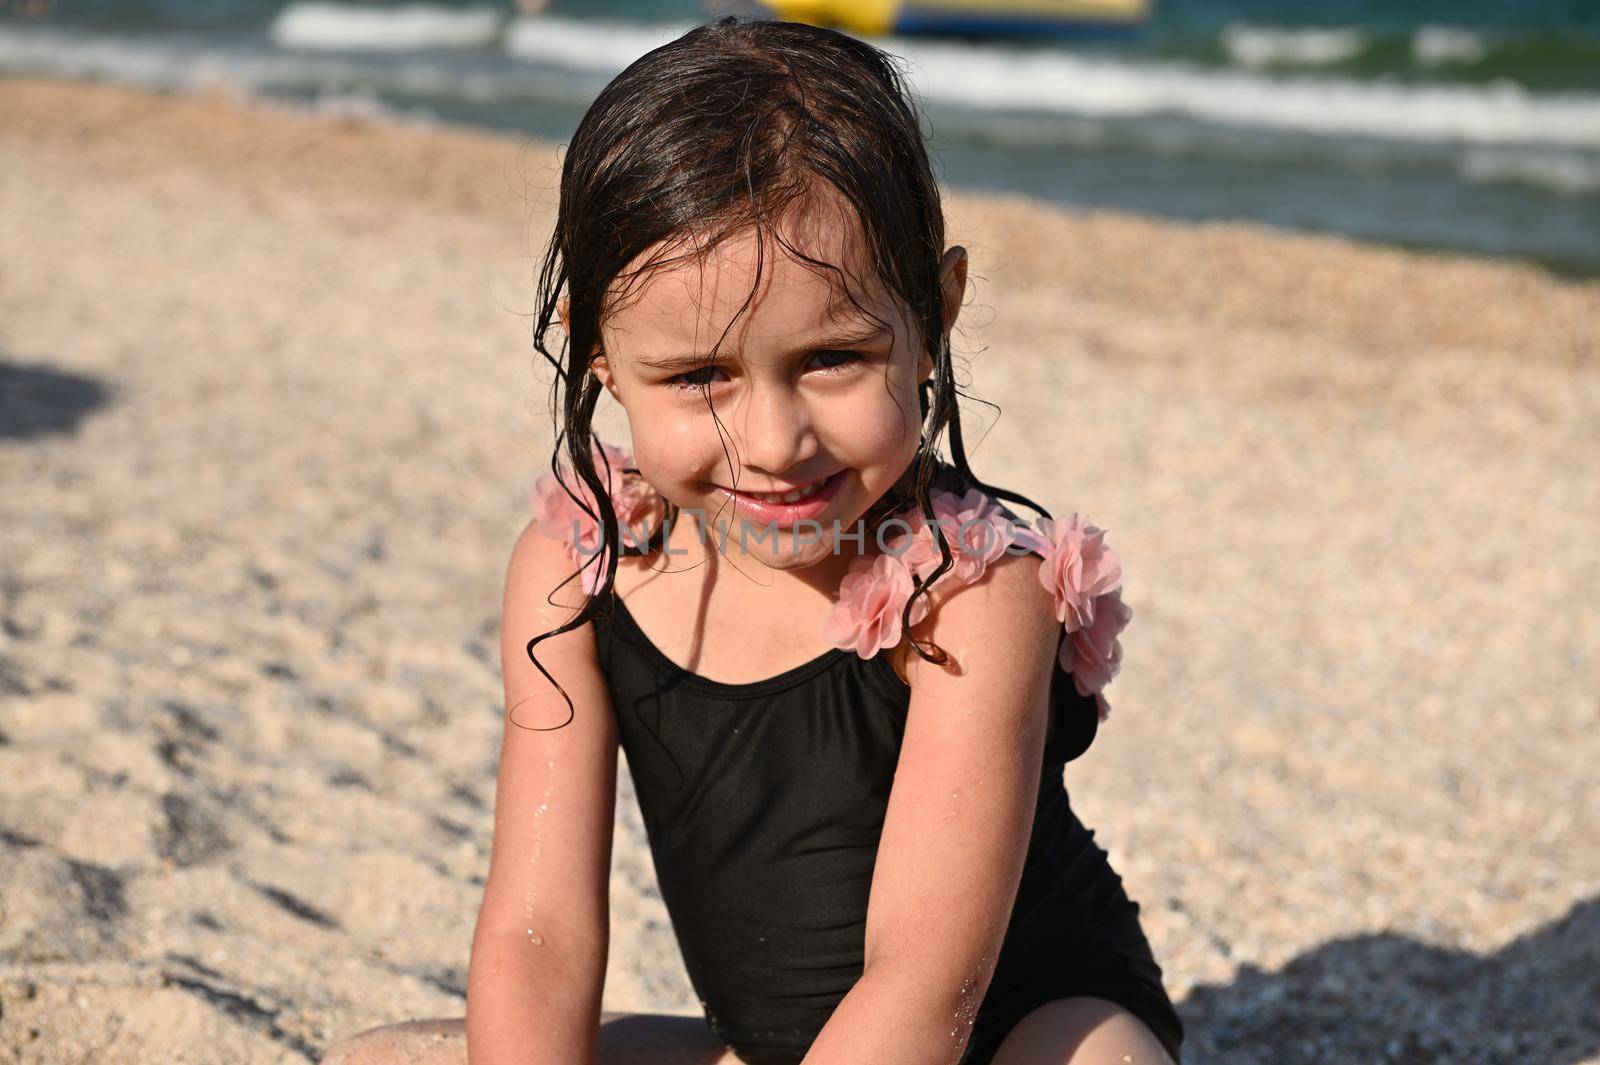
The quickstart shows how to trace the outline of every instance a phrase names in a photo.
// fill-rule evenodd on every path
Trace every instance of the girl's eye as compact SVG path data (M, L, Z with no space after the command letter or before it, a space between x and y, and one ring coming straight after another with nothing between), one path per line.
M838 373L853 363L862 359L862 353L852 350L837 350L830 349L817 352L819 358L839 357L845 360L834 365L822 368L825 373Z
M686 392L693 391L701 391L710 385L710 381L699 379L697 375L716 372L717 367L702 367L684 374L679 375L668 380L666 384L673 389Z
M709 365L668 379L666 384L675 390L686 392L701 392L714 382L699 375L716 373L721 368ZM839 360L830 365L823 365L819 367L822 373L831 375L840 373L864 357L861 352L853 350L823 349L814 353L819 360Z

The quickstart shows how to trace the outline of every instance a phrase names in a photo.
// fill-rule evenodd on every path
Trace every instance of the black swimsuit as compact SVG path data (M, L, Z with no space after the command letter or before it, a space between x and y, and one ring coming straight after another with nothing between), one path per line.
M713 681L677 666L647 638L614 592L595 621L597 643L662 891L689 976L713 1032L748 1065L792 1065L800 1060L863 969L866 914L872 872L909 706L910 690L894 671L886 652L870 660L837 648L777 676L744 685ZM1078 695L1069 674L1057 668L1051 689L1051 720L1027 859L995 972L960 1065L987 1065L1008 1031L1034 1007L1057 998L1088 994L1112 1000L1141 1017L1177 1062L1183 1030L1122 881L1068 805L1062 766L1088 749L1099 724L1093 699Z

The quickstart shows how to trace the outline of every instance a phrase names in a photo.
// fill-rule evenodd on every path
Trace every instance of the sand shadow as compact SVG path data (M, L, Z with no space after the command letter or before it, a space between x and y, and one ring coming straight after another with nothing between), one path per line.
M1276 973L1267 973L1248 965L1227 985L1198 985L1179 1006L1188 1034L1184 1046L1185 1065L1211 1063L1405 1062L1534 1062L1561 1065L1592 1059L1600 1050L1600 896L1576 904L1565 916L1486 955L1433 946L1391 933L1332 940L1304 954Z
M108 404L112 390L100 380L54 369L43 364L23 365L0 359L0 439L35 439L54 434L72 434L88 414Z

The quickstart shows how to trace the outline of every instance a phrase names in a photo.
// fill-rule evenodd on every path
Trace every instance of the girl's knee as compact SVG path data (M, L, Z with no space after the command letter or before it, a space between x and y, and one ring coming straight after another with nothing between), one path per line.
M403 1022L370 1029L339 1041L329 1048L319 1065L466 1065L465 1021L441 1019Z
M1033 1010L1012 1029L993 1057L991 1065L1172 1065L1171 1057L1147 1025L1127 1009L1107 999L1091 996L1079 996L1047 1002Z
M742 1065L735 1056L713 1038L703 1020L691 1017L606 1012L600 1017L599 1058L601 1065ZM326 1052L319 1065L466 1065L465 1020L430 1020L397 1023L364 1031L337 1042Z

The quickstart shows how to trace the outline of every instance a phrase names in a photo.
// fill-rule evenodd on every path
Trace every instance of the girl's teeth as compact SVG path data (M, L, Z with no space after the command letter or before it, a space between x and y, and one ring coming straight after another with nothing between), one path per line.
M751 493L754 498L768 503L792 503L809 496L819 489L821 481L804 488L779 495L767 495Z

